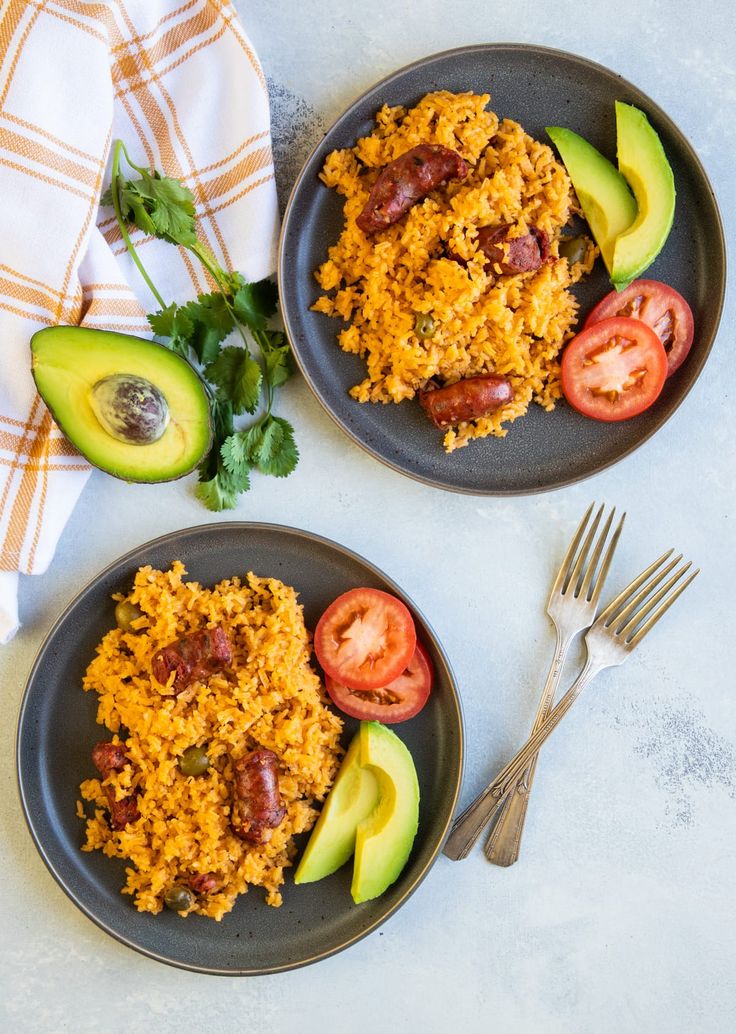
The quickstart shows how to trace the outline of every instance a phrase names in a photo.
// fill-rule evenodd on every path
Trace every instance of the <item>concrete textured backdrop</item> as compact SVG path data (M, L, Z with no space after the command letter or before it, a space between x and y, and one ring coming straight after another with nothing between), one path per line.
M46 576L22 583L22 632L0 655L0 927L2 935L0 1030L17 1032L165 1032L259 1030L281 1032L506 1031L510 1034L725 1034L736 1029L736 894L736 737L734 669L736 417L733 406L734 297L731 291L715 349L698 384L666 427L634 455L589 482L541 497L500 500L452 496L411 482L376 463L341 435L298 377L284 390L282 410L297 424L303 460L289 480L261 479L231 518L291 523L337 539L380 564L416 598L446 645L462 690L467 726L467 759L462 801L468 802L527 733L553 641L541 606L569 532L592 497L626 507L630 523L613 574L623 580L672 543L696 559L704 570L692 590L624 668L604 674L544 751L520 863L508 871L491 868L478 851L462 865L440 858L421 889L378 933L317 966L274 977L240 980L186 974L138 956L104 935L67 900L45 869L25 829L15 789L13 735L26 673L45 633L67 600L107 562L148 538L208 519L185 482L145 489L95 474L62 538L57 557ZM371 83L416 58L451 47L481 42L530 42L566 49L609 66L642 88L679 124L704 161L720 202L729 242L736 235L736 123L736 8L723 0L703 8L683 0L481 3L476 0L425 0L424 4L241 0L237 5L270 80L280 193L285 197L305 155L331 121ZM463 544L448 550L449 529L456 529Z

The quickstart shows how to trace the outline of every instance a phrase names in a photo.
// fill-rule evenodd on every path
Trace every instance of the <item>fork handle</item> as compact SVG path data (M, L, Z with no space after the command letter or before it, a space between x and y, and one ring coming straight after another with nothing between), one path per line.
M576 679L554 708L538 731L532 734L524 745L496 777L458 817L443 848L443 853L453 860L461 860L467 856L483 829L500 807L518 779L542 745L570 709L581 692L606 664L592 661L589 654L585 665Z
M538 755L536 753L503 802L484 849L486 856L493 864L507 867L517 862ZM574 634L563 637L556 625L556 644L554 654L541 696L532 732L536 733L543 725L550 713L568 650L574 638Z

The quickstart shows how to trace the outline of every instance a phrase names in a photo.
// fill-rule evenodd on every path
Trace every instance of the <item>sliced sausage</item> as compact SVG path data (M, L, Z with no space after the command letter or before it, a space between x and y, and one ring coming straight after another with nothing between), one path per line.
M190 877L188 881L189 886L192 891L197 894L204 895L216 891L219 887L219 878L213 873L205 873L201 874L195 874Z
M356 221L359 228L369 235L394 224L416 203L446 180L466 178L468 171L468 165L457 152L442 146L423 144L409 150L383 168L372 189L368 201Z
M270 840L273 829L279 826L285 817L286 811L281 796L278 781L278 757L273 751L259 747L234 763L233 803L231 824L234 832L240 838L255 844L264 844Z
M113 787L106 787L105 791L108 798L108 805L110 813L110 825L113 830L118 831L124 830L128 824L135 822L140 816L136 795L129 795L119 800L115 800L115 792Z
M489 374L464 379L446 387L424 390L419 393L419 402L437 427L443 429L465 421L476 419L487 415L513 400L513 389L509 380L504 376Z
M229 638L222 628L217 626L213 628L207 628L184 637L158 651L152 659L152 672L155 679L162 685L166 685L171 673L176 672L172 688L176 696L195 681L204 679L213 674L229 667L232 663L232 648Z
M515 274L537 270L549 258L549 238L545 231L531 226L527 234L509 239L508 234L512 228L509 224L496 227L482 227L477 232L478 249L487 256L486 271L492 271L495 265L500 266L501 272L507 274ZM507 245L506 254L503 244Z
M103 741L96 744L92 751L92 762L105 780L113 772L120 772L130 763L123 744L116 744L110 741Z
M107 799L110 816L109 822L112 829L118 831L125 829L128 824L136 821L140 816L137 800L137 794L132 794L118 800L114 786L103 786ZM114 772L120 772L131 763L122 745L109 742L102 742L95 745L92 752L92 762L105 780Z

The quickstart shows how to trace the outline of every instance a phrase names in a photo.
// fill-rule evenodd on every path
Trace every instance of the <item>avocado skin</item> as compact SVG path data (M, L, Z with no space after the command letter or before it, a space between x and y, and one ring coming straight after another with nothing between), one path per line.
M390 729L380 723L363 721L359 731L361 764L375 773L379 786L380 798L377 807L358 826L356 833L355 859L351 894L356 905L380 896L396 880L407 863L418 829L420 795L417 775L412 756L403 741Z
M621 172L591 144L573 131L563 127L546 127L547 132L558 150L572 182L585 217L600 249L603 260L611 274L613 266L613 256L615 243L619 235L627 230L636 219L637 205Z
M616 100L617 152L619 169L632 187L638 206L638 215L632 225L618 237L615 243L611 278L616 290L621 291L649 267L662 249L670 232L674 219L676 196L673 173L658 135L643 112L631 105Z
M196 371L185 359L156 342L131 335L74 326L56 326L37 331L31 339L32 372L36 386L59 428L91 464L111 475L129 482L155 483L179 479L194 470L211 446L213 433L211 413L205 385ZM90 395L95 384L107 376L126 373L149 380L166 397L171 419L162 436L153 443L131 444L113 438L100 423L90 404Z
M358 824L374 810L379 801L379 784L372 771L361 766L360 737L358 732L353 738L295 873L294 882L298 884L315 882L335 872L353 855Z

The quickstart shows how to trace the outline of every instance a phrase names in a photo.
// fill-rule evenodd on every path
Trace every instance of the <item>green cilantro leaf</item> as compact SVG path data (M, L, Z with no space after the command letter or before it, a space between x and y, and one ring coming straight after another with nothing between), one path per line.
M245 440L245 432L239 432L228 437L222 444L220 451L223 466L232 477L239 482L245 482L245 487L241 490L246 491L249 484L249 474L252 464L249 458Z
M190 247L197 242L196 234L194 197L191 191L177 179L143 171L139 179L119 181L120 185L119 195L122 215L127 221L135 224L144 233L165 239L170 242ZM112 185L101 197L101 204L113 204Z
M129 190L137 193L139 201L136 207L136 221L142 207L153 226L152 233L173 243L190 246L196 242L194 195L178 179L144 172L140 180L129 181L126 185Z
M226 300L218 291L207 295L200 295L197 300L187 303L183 308L193 325L191 344L201 362L205 365L212 363L217 357L220 344L234 328L234 321Z
M226 509L233 509L236 505L239 489L235 486L231 477L225 470L220 469L214 477L206 481L200 481L195 488L196 497L209 509L213 511L220 511Z
M258 404L262 376L259 365L244 348L233 346L222 349L215 360L206 367L205 372L207 379L218 387L220 394L232 402L233 412L237 414L246 411L253 414Z
M262 472L278 477L285 477L293 471L298 463L299 455L294 438L293 426L285 419L268 415L262 426L262 435L257 454L252 457Z
M194 325L184 308L173 303L164 309L148 316L148 321L155 335L169 339L168 347L185 357L188 357Z
M242 282L233 298L233 306L238 320L252 330L257 331L265 329L267 319L275 313L278 295L276 285L270 280L266 279L253 284Z
M220 468L220 444L234 432L232 407L230 402L216 397L210 403L213 428L213 445L198 466L199 480L203 482L213 479Z
M282 385L289 377L291 373L290 362L290 348L288 344L284 344L263 351L266 379L272 388L276 388ZM278 334L279 339L283 340L283 335Z
M216 397L211 403L215 438L220 441L232 434L234 430L232 403L228 400L224 400Z

